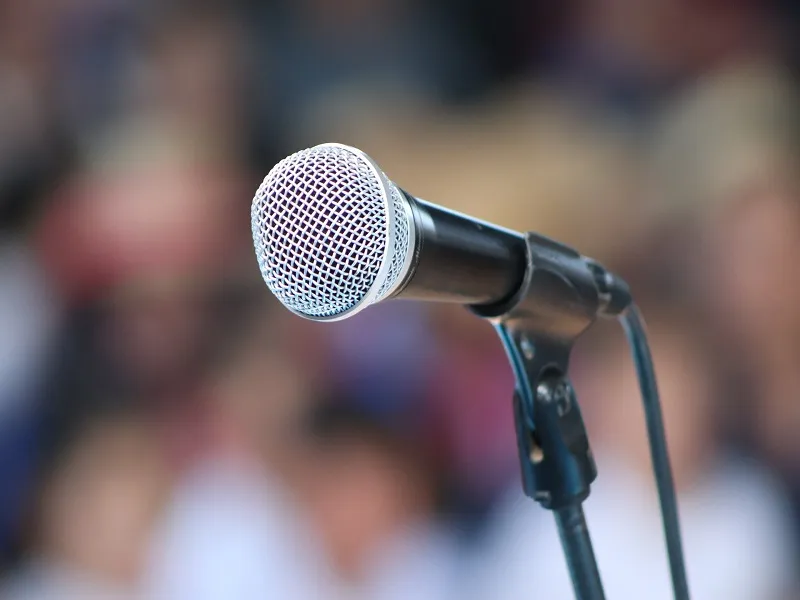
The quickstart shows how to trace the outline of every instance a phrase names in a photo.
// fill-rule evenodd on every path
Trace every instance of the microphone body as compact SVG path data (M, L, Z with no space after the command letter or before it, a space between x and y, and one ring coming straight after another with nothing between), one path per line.
M625 284L573 249L533 233L523 234L493 225L413 197L394 184L369 156L357 149L339 144L323 144L294 154L279 162L268 174L254 198L251 215L254 244L262 276L272 292L290 310L309 319L324 321L344 319L383 299L392 297L463 304L485 318L499 317L521 303L522 295L537 303L536 311L557 330L573 331L572 321L581 322L598 314L617 315L631 300Z
M486 223L413 197L401 190L411 208L416 236L410 267L394 296L417 300L450 302L468 305L485 305L499 303L511 297L522 285L526 268L526 244L524 235Z

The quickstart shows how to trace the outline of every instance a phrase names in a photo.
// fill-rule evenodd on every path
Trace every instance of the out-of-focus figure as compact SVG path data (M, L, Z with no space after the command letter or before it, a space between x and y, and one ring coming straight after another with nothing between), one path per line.
M194 150L192 134L180 128L172 128L157 119L146 119L111 129L87 148L83 166L63 183L35 226L35 244L42 266L68 312L68 320L56 349L47 410L54 421L110 402L116 403L133 397L155 409L163 420L177 421L185 431L191 428L194 412L190 405L202 391L199 376L214 349L215 323L212 298L223 275L234 279L237 250L235 212L228 208L238 197L239 174L216 156ZM246 226L246 214L240 220Z
M26 498L32 487L42 425L40 414L42 409L44 389L42 378L52 351L52 344L58 330L59 307L29 245L16 236L5 236L0 232L0 329L4 333L0 337L0 477L4 483L0 488L0 559L13 550L14 540L20 533L20 522Z
M719 407L715 400L713 355L695 320L690 320L675 307L657 310L645 305L669 445L679 497L681 524L691 594L699 600L769 600L785 598L795 579L793 540L787 527L789 517L783 496L762 470L739 459L729 461L718 446ZM603 582L609 598L668 600L672 593L637 379L625 344L619 336L602 344L576 384L590 425L590 440L596 455L599 475L584 506ZM573 598L571 584L552 516L517 492L502 511L490 535L487 552L480 555L478 598L517 598L532 588L543 597L556 600Z
M752 0L728 2L672 0L644 3L628 0L578 0L548 11L556 14L557 35L545 34L545 44L540 44L539 69L544 79L593 110L607 111L639 128L645 125L668 95L695 78L747 57L773 55L782 50L778 24L769 4Z
M120 600L141 597L143 570L155 521L166 497L169 482L158 440L152 427L145 421L124 416L92 418L91 424L82 428L65 452L59 454L44 480L33 532L32 552L26 565L3 585L0 595L10 600Z
M252 599L274 597L310 600L327 598L330 588L326 563L288 485L295 463L293 446L300 418L311 397L310 383L286 350L290 346L281 335L281 316L249 322L251 327L211 376L207 401L197 408L208 415L203 451L182 475L160 527L150 561L150 594L157 599L221 600L231 598Z
M82 305L114 291L150 282L207 280L223 271L225 259L231 259L231 248L238 240L231 241L231 231L235 230L238 215L230 210L232 206L247 208L246 188L241 181L241 173L205 145L197 147L197 130L168 120L147 116L120 122L92 139L82 157L82 167L66 180L52 200L35 232L45 268L71 306ZM246 214L240 219L246 226Z
M336 583L327 597L344 600L442 600L459 598L461 580L457 571L459 554L453 537L444 526L437 525L432 516L435 487L419 445L408 440L362 408L348 406L347 400L337 399L328 401L311 414L308 426L309 446L303 480L300 485L313 524L336 574Z
M728 420L740 439L775 465L796 491L800 485L798 430L800 426L800 369L800 232L800 93L786 73L772 66L755 63L722 73L703 82L688 93L667 116L658 145L656 166L659 219L662 224L672 223L685 234L677 239L690 283L703 297L718 336L725 341L731 397Z
M20 529L21 510L30 491L37 455L41 422L39 418L43 389L43 372L57 332L60 302L46 278L24 231L63 155L63 145L55 125L58 107L53 94L54 65L49 47L59 17L46 3L0 2L0 332L0 479L4 482L0 489L0 566L14 553Z
M265 18L258 21L258 43L265 64L258 75L264 82L270 99L271 119L279 123L284 134L311 133L336 121L342 108L350 112L353 106L381 106L404 113L410 105L435 103L479 89L485 78L485 67L451 17L432 3L385 0L344 0L334 3L317 0L277 2L279 8Z

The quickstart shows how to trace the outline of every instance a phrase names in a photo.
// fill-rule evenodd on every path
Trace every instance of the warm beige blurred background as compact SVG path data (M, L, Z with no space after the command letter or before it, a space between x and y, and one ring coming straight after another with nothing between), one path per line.
M800 521L800 168L800 11L792 0L271 0L0 0L0 598L12 600L443 600L568 599L572 596L552 517L521 494L511 412L512 377L492 329L462 309L390 301L337 325L306 322L277 306L260 280L251 242L248 205L262 177L283 155L318 142L337 141L360 146L412 194L514 228L551 234L626 276L648 319L679 493L690 585L696 600L784 600L798 596ZM573 373L600 471L586 510L609 599L658 600L672 597L635 376L617 326L604 322L589 333L574 356Z

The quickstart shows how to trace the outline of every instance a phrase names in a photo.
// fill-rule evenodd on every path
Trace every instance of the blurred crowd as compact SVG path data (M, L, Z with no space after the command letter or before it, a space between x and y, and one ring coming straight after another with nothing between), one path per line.
M318 142L337 141L365 149L408 192L502 225L550 235L599 260L628 279L648 322L678 492L692 597L701 600L785 600L800 597L800 182L800 11L791 0L530 0L0 0L0 598L11 600L216 600L269 598L328 600L570 599L572 592L552 516L521 493L512 414L512 375L493 329L462 308L392 301L333 325L296 318L271 299L259 275L251 243L248 206L260 181L277 159ZM615 323L597 323L575 350L571 369L600 473L585 508L608 598L662 600L671 592L640 400L628 350Z

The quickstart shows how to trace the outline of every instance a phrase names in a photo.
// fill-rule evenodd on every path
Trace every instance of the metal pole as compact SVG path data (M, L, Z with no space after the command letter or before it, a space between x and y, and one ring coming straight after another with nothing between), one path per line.
M605 600L604 592L583 510L581 504L577 503L553 511L557 524L562 545L567 561L575 594L577 600Z

